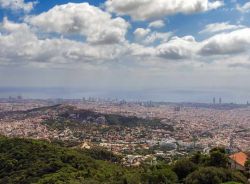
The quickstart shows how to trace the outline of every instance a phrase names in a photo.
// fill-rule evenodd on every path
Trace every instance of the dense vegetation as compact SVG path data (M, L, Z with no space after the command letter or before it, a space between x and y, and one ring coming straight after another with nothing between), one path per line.
M0 141L0 183L9 184L25 184L36 183L43 184L52 183L50 184L59 183L70 183L74 184L81 183L123 183L123 180L127 179L128 180L136 175L136 172L128 171L118 165L107 162L106 161L96 160L92 158L86 153L76 150L64 148L59 146L42 141L1 138Z
M125 168L113 162L119 162L119 157L116 157L110 153L100 149L90 150L80 150L67 148L54 143L25 139L11 139L0 136L0 183L7 184L75 184L79 183L88 184L108 183L113 184L124 184L128 183L135 184L143 183L147 184L174 183L199 184L217 184L229 182L230 183L246 183L246 178L242 173L230 170L226 168L227 159L224 153L223 149L213 149L209 155L204 155L200 153L193 154L192 156L177 161L171 165L161 162L156 165L149 165L145 164L138 168ZM112 158L112 163L109 158Z

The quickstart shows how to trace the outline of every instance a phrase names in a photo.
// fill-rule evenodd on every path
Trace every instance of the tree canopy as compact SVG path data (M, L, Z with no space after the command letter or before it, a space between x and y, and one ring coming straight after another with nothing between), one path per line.
M209 155L205 155L197 153L185 158L181 159L170 165L162 161L155 165L149 165L145 164L138 168L128 168L122 167L119 163L120 158L113 154L100 148L89 150L80 150L71 148L55 143L51 143L44 141L25 139L0 137L0 183L7 184L69 184L96 184L100 183L115 184L170 184L178 183L193 184L218 184L228 182L234 182L245 183L247 179L243 174L226 168L224 162L225 153L217 150L211 151Z

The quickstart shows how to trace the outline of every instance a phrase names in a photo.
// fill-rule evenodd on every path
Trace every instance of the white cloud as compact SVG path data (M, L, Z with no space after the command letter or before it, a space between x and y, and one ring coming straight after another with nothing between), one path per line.
M202 45L200 52L201 54L206 55L228 55L240 53L246 51L250 46L250 28L243 28L245 29L241 29L233 31L229 33L224 33L218 34L206 40L201 43Z
M107 0L105 4L106 7L108 11L116 13L119 15L129 15L135 20L143 20L162 17L179 13L188 14L200 12L204 12L209 10L216 9L222 6L223 5L223 1L218 0L214 1L206 0L154 0L125 0L127 1L121 0Z
M245 4L241 6L242 5L237 4L237 7L236 7L238 11L245 13L245 12L249 12L250 10L250 2L249 2L245 3Z
M27 32L25 33L29 32L30 34L30 29L28 25L24 23L19 23L19 24L9 21L7 17L5 17L4 16L3 21L0 27L0 28L8 33L17 32Z
M150 29L138 28L134 31L134 33L135 37L139 39L144 37L149 34L151 30Z
M5 17L0 27L0 64L19 64L40 63L49 64L62 65L81 63L93 63L118 61L127 62L126 58L131 59L131 62L135 61L139 61L141 57L148 57L151 62L160 60L163 61L179 61L196 63L210 61L215 61L216 58L220 58L220 61L227 57L234 56L240 56L247 53L250 47L250 28L243 28L224 33L219 33L202 41L196 41L193 36L178 37L173 35L171 32L150 32L150 30L139 28L134 34L142 37L140 43L131 43L127 41L116 43L118 44L92 44L100 42L79 41L62 38L53 37L53 33L48 37L41 38L32 25L25 23L15 23L10 21Z
M36 34L32 31L28 25L24 23L20 24L16 23L10 21L5 18L3 22L0 27L1 34L0 35L0 64L8 65L11 64L25 64L41 62L47 64L60 64L79 63L83 63L90 62L95 63L113 60L122 55L127 50L124 50L123 46L118 44L110 45L94 45L86 43L80 42L75 41L62 38L53 38L39 39Z
M103 11L97 7L92 6L87 3L83 3L77 4L73 3L69 3L64 5L56 6L48 11L39 15L27 18L26 21L33 25L38 27L46 32L54 32L62 34L79 34L86 37L87 42L102 44L110 44L117 43L125 41L125 36L127 32L129 25L124 19L120 18L114 18L108 13Z
M170 32L155 32L157 31L153 32L147 36L143 42L146 44L151 44L157 41L164 42L168 41L169 39L172 35L172 33Z
M154 21L149 24L149 27L152 28L161 28L165 26L165 24L163 20L156 20L158 21Z
M10 9L14 11L22 10L22 11L26 12L30 12L34 7L34 6L37 2L38 1L31 2L27 2L27 3L23 0L0 0L0 7L6 9Z
M226 31L240 29L238 28L242 28L245 26L241 25L233 25L228 23L230 22L223 22L221 23L215 23L206 25L204 29L201 31L199 32L202 33L214 33Z
M203 62L212 61L216 61L216 58L220 57L220 59L231 56L237 57L250 51L250 28L245 28L243 29L239 29L226 33L220 33L199 42L195 40L194 36L177 37L175 36L171 38L171 35L169 35L165 41L153 47L151 46L146 47L144 46L138 46L134 47L137 51L137 55L143 54L162 58L168 60L186 60L193 59L197 61ZM149 39L148 43L152 43L155 42L155 37L151 38L153 39ZM167 33L161 33L164 34L169 34ZM154 33L157 34L157 32Z
M133 43L129 45L128 46L128 50L129 52L132 56L145 57L155 56L155 48L151 47L146 47L142 45L134 43Z
M181 38L177 37L173 37L171 40L156 47L156 55L163 58L168 59L176 60L181 59L186 59L191 58L194 56L198 49L198 43L196 42L194 37L190 36L186 36Z

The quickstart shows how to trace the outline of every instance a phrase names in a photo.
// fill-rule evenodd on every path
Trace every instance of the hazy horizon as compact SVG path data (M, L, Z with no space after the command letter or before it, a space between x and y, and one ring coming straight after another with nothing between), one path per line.
M83 89L75 88L53 87L49 88L29 87L0 87L0 98L7 98L10 96L15 97L20 95L24 98L29 99L56 99L60 98L67 99L79 99L91 97L100 98L104 98L124 100L133 101L144 101L181 102L212 103L215 96L217 103L219 102L219 98L221 98L223 103L233 103L246 104L249 98L248 93L244 93L240 96L236 96L240 92L236 92L230 91L229 93L218 89L209 90L199 89L189 89L191 90L183 89L178 89L174 90L168 89L154 89L128 90L103 90Z

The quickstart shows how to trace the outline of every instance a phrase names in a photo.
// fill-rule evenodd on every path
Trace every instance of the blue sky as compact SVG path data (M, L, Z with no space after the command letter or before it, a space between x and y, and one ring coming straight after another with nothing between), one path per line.
M8 88L13 95L17 88L35 88L39 89L46 88L66 89L62 93L53 91L50 96L48 92L44 95L32 95L25 90L21 92L24 96L49 97L53 96L70 97L78 97L91 94L102 97L119 97L129 99L140 99L174 101L194 101L207 102L211 100L213 96L224 96L227 101L243 102L250 99L250 88L248 84L250 64L250 2L243 0L153 0L144 1L140 0L129 1L123 0L94 0L90 1L76 0L69 1L61 0L26 1L22 0L0 0L0 88ZM0 90L0 96L7 96L6 90Z
M230 0L225 0L224 2L225 6L222 8L202 13L198 13L186 15L182 14L176 14L168 16L162 18L168 25L160 29L160 31L175 31L175 33L181 36L186 36L184 35L191 34L196 35L205 25L216 22L228 22L232 23L237 24L242 17L242 13L241 13L235 9L236 3L242 5L248 1L243 0L239 0L235 3L234 1ZM80 3L87 2L91 5L95 6L100 7L105 3L105 0L90 0L92 1L74 0L70 1L66 0L44 0L38 3L30 13L36 15L47 11L57 5L61 5L69 3L69 2L74 3ZM11 20L16 21L20 21L24 13L19 11L15 12L8 10L10 9L6 9L0 8L0 14L1 20L6 16ZM147 27L149 20L145 21L132 21L132 27L130 30L131 33L136 27ZM246 25L250 25L250 20L245 18L242 22ZM125 20L131 21L131 18L128 16L124 16ZM197 35L201 40L205 36ZM31 0L29 0L24 2L35 2Z

